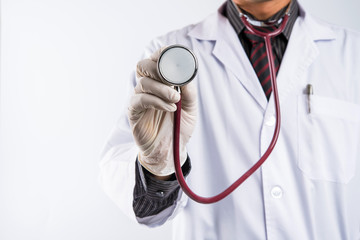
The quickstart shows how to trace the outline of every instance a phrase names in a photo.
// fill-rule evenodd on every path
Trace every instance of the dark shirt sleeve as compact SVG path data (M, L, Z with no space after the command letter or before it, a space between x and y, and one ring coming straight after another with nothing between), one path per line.
M174 204L178 196L180 188L179 184L176 179L175 174L173 174L169 180L165 181L156 179L152 174L142 167L138 160L136 158L135 175L135 185L133 193L133 209L136 217L141 218L158 214L158 213ZM186 162L182 165L182 170L185 177L189 174L191 167L190 159L191 158L187 157Z

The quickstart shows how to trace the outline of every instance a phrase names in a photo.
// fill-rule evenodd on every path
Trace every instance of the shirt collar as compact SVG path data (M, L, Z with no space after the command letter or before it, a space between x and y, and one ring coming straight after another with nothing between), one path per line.
M236 32L239 35L245 27L239 15L239 12L237 8L232 1L233 0L227 0L226 6L224 10L225 10L225 16L226 16ZM284 29L282 33L287 38L285 39L289 40L293 26L299 14L299 7L297 1L298 0L292 0L290 4L289 14L290 12L290 14L288 22ZM274 15L265 21L269 21L278 19L285 14L286 10L287 10L287 6L286 6ZM251 18L255 19L252 15L246 12L247 15Z

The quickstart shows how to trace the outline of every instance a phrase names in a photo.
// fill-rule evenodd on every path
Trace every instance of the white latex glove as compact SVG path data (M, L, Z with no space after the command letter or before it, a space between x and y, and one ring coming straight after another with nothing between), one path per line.
M149 59L145 59L139 62L137 66L137 73L138 81L128 109L128 117L135 141L140 149L138 159L143 167L155 175L160 176L166 176L174 173L173 152L173 122L174 120L173 113L176 109L175 103L180 100L180 94L172 87L162 83L157 70L157 61L163 48L155 52ZM192 134L195 126L197 109L196 96L196 90L193 81L185 86L181 87L181 95L182 103L180 137L180 157L181 165L184 163L187 157L186 145Z

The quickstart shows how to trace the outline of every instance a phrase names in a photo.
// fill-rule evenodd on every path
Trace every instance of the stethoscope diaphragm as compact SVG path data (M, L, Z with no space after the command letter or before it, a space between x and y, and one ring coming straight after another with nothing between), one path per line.
M160 76L162 81L166 84L173 86L181 86L185 85L193 80L196 75L198 67L198 62L196 57L192 51L186 47L181 45L175 45L167 46L161 53L157 65L158 72Z

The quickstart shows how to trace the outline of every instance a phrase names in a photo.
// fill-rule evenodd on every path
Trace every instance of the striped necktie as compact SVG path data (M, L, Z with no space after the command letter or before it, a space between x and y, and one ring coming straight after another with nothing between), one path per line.
M251 49L250 53L249 58L256 73L261 85L268 100L269 100L272 90L271 82L270 77L269 64L266 52L265 42L263 38L255 35L246 29L245 28L244 33L251 44ZM269 32L273 31L277 27L257 27L255 28L263 32ZM278 59L274 54L274 62L277 75L277 73L280 65ZM275 52L273 48L273 55Z

